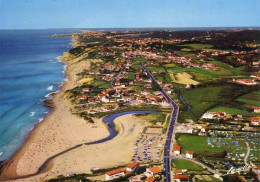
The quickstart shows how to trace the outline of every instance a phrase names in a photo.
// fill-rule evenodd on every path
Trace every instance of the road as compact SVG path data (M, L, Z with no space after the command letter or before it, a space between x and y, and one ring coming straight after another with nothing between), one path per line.
M160 91L164 97L164 98L168 100L169 102L173 107L173 109L170 122L168 128L168 130L165 144L164 149L164 169L165 181L167 182L171 182L171 169L170 158L170 154L171 142L175 124L177 120L179 109L178 105L168 96L162 88L161 87ZM151 80L159 85L157 81L145 66L145 63L142 63L142 66Z
M111 88L113 89L113 83L115 78L118 77L125 68L126 64L124 63L122 67L120 69L118 73L113 77L112 78L110 81L110 83L109 83Z
M248 142L245 142L247 146L247 153L244 159L244 163L247 164L248 164L247 161L247 159L250 153L250 144L249 146ZM252 170L257 176L259 182L260 180L260 173L259 173L257 168L255 169L256 168L252 168Z

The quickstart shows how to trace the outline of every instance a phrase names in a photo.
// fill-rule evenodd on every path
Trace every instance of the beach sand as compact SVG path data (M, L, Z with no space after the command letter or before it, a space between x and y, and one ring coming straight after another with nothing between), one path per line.
M54 96L53 101L55 107L52 114L46 117L44 121L38 124L28 137L26 141L14 156L9 160L5 164L1 172L0 181L16 178L9 181L43 181L47 179L56 177L61 174L66 175L67 172L82 173L90 173L90 169L94 167L105 168L112 167L129 163L134 150L133 143L137 139L145 126L145 122L138 122L138 119L131 115L121 116L115 120L116 125L119 130L119 135L112 140L104 143L93 145L83 145L75 149L58 156L49 162L47 167L40 174L34 175L42 164L49 158L79 144L98 140L110 135L102 119L94 119L95 124L90 124L75 115L71 114L70 110L72 107L69 102L64 99L64 94L66 90L73 88L77 85L78 78L75 74L89 68L90 62L95 60L90 60L77 62L77 60L72 60L68 64L66 73L68 77L68 81L63 84L61 91ZM65 56L65 61L69 60Z

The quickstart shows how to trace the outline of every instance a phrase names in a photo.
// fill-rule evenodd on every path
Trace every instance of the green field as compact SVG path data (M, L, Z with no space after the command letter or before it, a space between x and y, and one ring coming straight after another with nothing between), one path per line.
M225 107L219 106L217 106L213 108L208 111L212 112L225 111L229 114L239 114L246 115L250 114L247 110L243 110L234 108Z
M245 75L245 72L240 70L239 68L235 68L225 63L223 63L219 61L213 61L209 62L220 68L220 70L218 70L223 72L223 74L229 74L237 76L238 75Z
M213 45L207 44L184 44L180 46L190 47L194 49L210 49L214 47Z
M235 101L243 102L247 104L258 106L260 106L260 101L256 100L245 99L241 98L237 98Z
M150 72L155 71L159 72L160 71L164 71L166 70L162 67L154 66L147 66L147 67Z
M189 171L197 171L202 170L204 169L200 166L190 161L182 159L175 159L171 161L171 163L172 167L178 170L179 169L185 169Z
M181 110L181 114L179 116L179 121L182 122L184 118L185 119L191 119L195 120L195 121L199 119L201 115L211 108L216 106L219 105L231 102L235 97L235 95L240 93L240 87L236 85L230 85L224 84L226 85L218 85L220 86L215 85L204 87L198 87L194 89L188 90L186 90L188 89L182 90L181 94L185 102L193 108L189 111ZM235 89L236 93L234 91Z
M179 138L177 140L178 143L181 147L181 152L183 153L186 151L193 151L196 157L196 154L201 154L202 152L202 155L210 153L214 153L221 152L225 150L232 153L232 152L236 151L237 146L232 145L230 144L231 140L228 140L225 138L220 139L223 140L227 143L229 143L229 145L220 145L220 147L217 147L217 143L214 144L214 147L210 145L208 145L208 138L213 141L213 137L197 136L184 134L180 134ZM242 151L241 149L240 152L244 153L247 151L246 146L247 145L243 142L240 142L240 147L242 147Z
M103 89L111 88L110 87L110 86L108 82L104 81L95 81L94 83L93 81L93 86L102 88Z
M209 76L215 77L219 76L218 75L214 73L204 69L198 68L184 68L180 67L176 66L178 67L173 67L166 69L169 71L173 73L188 72L193 72L198 73Z
M260 106L260 93L259 91L256 91L249 93L242 96L236 99L238 101L243 102L248 104Z
M208 142L207 144L207 139L208 137L201 136L197 136L181 134L179 138L177 140L178 144L180 144L181 148L181 152L184 153L186 152L184 151L202 152L219 152L223 151L223 150L219 148L215 148L209 147Z

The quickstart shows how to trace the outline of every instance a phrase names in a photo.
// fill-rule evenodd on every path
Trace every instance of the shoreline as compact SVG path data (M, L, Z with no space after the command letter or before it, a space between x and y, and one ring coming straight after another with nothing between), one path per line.
M43 139L41 139L40 133L45 133L42 128L51 127L52 123L59 125L58 121L56 122L52 120L59 118L59 120L65 120L67 119L61 116L63 111L60 107L68 109L64 112L68 111L66 114L74 120L78 120L82 125L85 124L84 127L80 126L80 127L88 129L89 127L91 130L91 124L86 124L85 120L74 115L70 112L71 104L64 98L64 94L66 90L73 88L76 84L75 73L74 75L75 70L70 70L71 65L68 63L69 59L65 54L68 51L65 51L59 60L65 64L64 69L65 78L64 81L57 91L50 94L45 100L50 100L47 98L51 96L51 102L53 102L53 106L48 114L44 117L42 121L37 122L32 129L28 133L26 139L16 152L10 158L3 161L0 167L0 180L9 180L16 179L18 180L23 178L23 176L29 176L37 172L35 169L27 169L23 170L24 167L31 162L33 163L37 158L32 156L28 154L28 151L33 150L32 148L37 144L37 140L42 141L46 139L43 137L50 138L47 133L46 136L42 136ZM55 155L59 151L63 151L79 142L76 139L70 143L68 142L62 146L62 143L59 149L57 149L57 152L51 152ZM103 131L105 127L103 125L103 128L99 134L102 139L107 133ZM41 146L37 148L41 151L46 150L47 146ZM89 142L93 141L93 139L88 140L88 137L81 136L78 138L85 138L85 140ZM86 61L84 66L89 67L91 61ZM48 129L44 131L52 131L53 136L53 140L57 140L53 133L54 131ZM102 127L100 123L96 124L98 128ZM63 136L61 140L65 140L67 138ZM74 125L69 121L65 122L70 122L71 128ZM27 155L28 159L24 159L25 155ZM60 115L57 117L55 119L55 115ZM81 143L83 140L78 139ZM50 148L56 148L51 146L50 146ZM47 158L45 156L40 158ZM74 132L78 130L76 128ZM49 156L53 156L50 153ZM72 42L74 41L72 37ZM37 156L34 152L33 154Z

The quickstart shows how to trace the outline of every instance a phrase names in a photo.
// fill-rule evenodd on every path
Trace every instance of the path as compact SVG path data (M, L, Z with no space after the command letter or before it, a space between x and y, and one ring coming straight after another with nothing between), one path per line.
M180 155L180 156L174 158L176 158L190 161L198 165L199 165L205 169L206 169L212 173L218 175L219 176L224 175L218 171L213 169L198 161L184 157Z
M249 158L250 150L250 144L249 146L248 142L245 142L247 146L247 153L244 159L244 163L247 164L248 164L247 161L248 156ZM260 172L259 174L257 167L256 169L252 168L252 170L257 176L259 182L260 180Z

